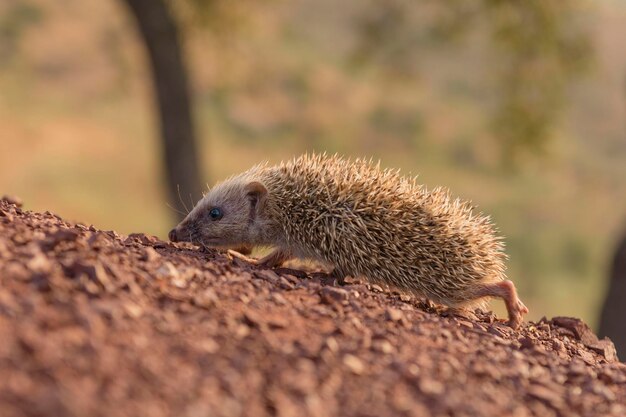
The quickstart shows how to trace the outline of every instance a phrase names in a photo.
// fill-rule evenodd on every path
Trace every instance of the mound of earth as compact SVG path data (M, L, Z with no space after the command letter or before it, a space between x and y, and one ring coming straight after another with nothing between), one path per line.
M520 416L626 416L626 365L618 362L612 342L598 339L586 325L577 319L563 317L526 323L516 332L488 312L455 317L406 295L355 280L342 287L334 286L330 276L287 269L259 269L214 251L200 251L188 245L168 243L144 234L123 235L65 221L51 213L27 212L8 199L0 203L0 414L4 417L31 416L254 416Z

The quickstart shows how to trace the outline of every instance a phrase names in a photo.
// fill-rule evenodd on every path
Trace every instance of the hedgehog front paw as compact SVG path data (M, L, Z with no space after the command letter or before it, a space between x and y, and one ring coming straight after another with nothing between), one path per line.
M231 259L237 259L250 263L254 265L258 265L259 261L259 260L246 256L246 255L234 250L228 248L227 253Z
M272 268L277 267L281 265L292 257L288 253L280 249L277 249L271 253L261 259L257 261L257 265L268 268Z

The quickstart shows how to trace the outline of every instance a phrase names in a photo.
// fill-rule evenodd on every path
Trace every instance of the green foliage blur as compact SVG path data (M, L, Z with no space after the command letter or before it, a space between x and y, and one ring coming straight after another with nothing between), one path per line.
M500 149L503 166L510 167L522 153L541 153L551 135L551 128L560 115L563 107L567 87L578 80L589 66L592 52L589 28L581 18L586 4L582 1L536 0L517 2L498 0L456 0L445 2L430 0L415 2L403 0L390 0L383 2L369 1L353 3L347 6L348 11L331 10L331 3L327 5L329 12L341 17L351 33L337 33L342 39L353 38L351 43L343 52L343 66L356 74L371 72L386 82L398 81L405 85L419 78L422 62L436 49L454 46L458 48L480 39L486 52L494 55L498 61L486 71L490 81L489 88L496 93L487 111L496 145ZM262 8L271 7L276 2L240 2L234 8L232 2L221 0L180 0L173 2L173 10L178 10L188 27L205 29L213 37L228 38L251 26L253 17ZM412 125L416 121L406 121L402 123Z
M358 27L358 44L356 54L360 65L368 63L391 75L414 79L420 70L416 52L426 53L420 60L428 59L428 53L434 48L444 48L453 42L457 46L482 39L486 50L494 54L497 60L486 72L491 79L489 88L496 93L489 110L492 128L504 165L509 166L523 152L540 152L551 135L550 129L561 113L566 89L587 68L592 52L587 27L579 21L577 14L582 13L582 3L578 1L538 0L520 2L485 0L439 2L431 0L417 3L400 0L394 0L382 4L376 2L363 12Z
M430 187L447 185L454 195L473 200L479 209L491 215L506 238L510 273L531 309L531 317L574 314L594 323L605 283L606 267L614 243L626 224L626 166L624 78L626 71L626 5L620 1L530 0L523 2L496 0L435 1L311 0L281 1L167 0L182 30L194 96L195 114L207 182L211 183L263 160L277 162L309 150L379 158L384 166L401 168ZM20 195L30 209L51 210L72 219L123 232L143 231L164 236L173 219L165 201L149 68L132 21L120 0L4 0L0 9L0 192Z

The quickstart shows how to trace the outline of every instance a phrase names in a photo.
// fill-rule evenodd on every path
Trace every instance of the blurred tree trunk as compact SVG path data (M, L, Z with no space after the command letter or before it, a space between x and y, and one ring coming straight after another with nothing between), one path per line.
M184 199L188 207L189 195L198 197L202 190L191 111L187 74L183 61L183 56L175 21L164 0L124 0L135 18L149 56L158 105L164 163L170 202L177 210L185 210L180 200Z
M614 342L619 356L623 362L626 358L626 235L618 246L614 256L610 274L610 281L600 320L599 332L600 336L608 336Z

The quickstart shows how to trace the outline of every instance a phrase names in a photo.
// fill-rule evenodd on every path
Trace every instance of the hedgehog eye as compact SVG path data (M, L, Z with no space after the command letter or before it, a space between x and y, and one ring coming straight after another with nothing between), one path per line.
M219 220L224 216L220 208L214 207L209 211L209 215L212 220Z

